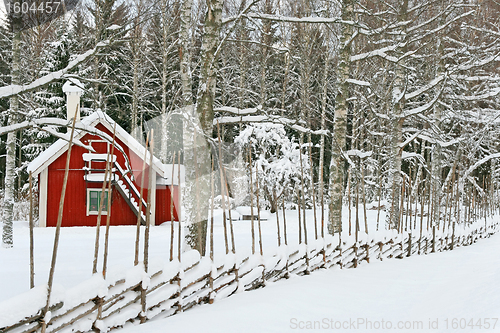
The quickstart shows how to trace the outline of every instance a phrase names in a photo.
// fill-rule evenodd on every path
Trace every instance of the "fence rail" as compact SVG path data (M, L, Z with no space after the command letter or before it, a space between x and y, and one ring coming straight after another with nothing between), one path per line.
M200 303L211 303L239 292L264 287L267 282L274 282L288 277L292 274L301 275L308 274L322 268L329 268L336 265L345 268L355 268L365 262L395 258L400 259L411 256L451 250L458 247L471 245L480 239L489 237L498 231L498 222L459 228L453 231L436 230L420 234L389 232L366 237L357 241L351 236L339 241L339 236L318 240L310 245L281 246L272 254L251 256L240 260L233 254L225 255L223 263L216 264L207 257L201 257L197 251L191 251L183 254L183 262L173 261L158 265L147 274L140 264L125 272L109 274L105 281L99 273L72 289L53 294L49 313L42 317L46 293L46 286L39 286L26 293L0 304L0 333L27 333L40 331L44 320L47 324L46 332L103 331L123 326L126 322L135 321L143 322L159 315L168 316L187 310Z

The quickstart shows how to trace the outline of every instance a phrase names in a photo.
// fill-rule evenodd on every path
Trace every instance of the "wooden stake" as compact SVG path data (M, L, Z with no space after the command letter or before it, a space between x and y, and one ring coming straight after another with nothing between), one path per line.
M106 278L107 268L108 257L109 245L109 232L110 228L111 208L112 186L112 182L111 177L109 177L108 186L107 209L106 224L105 241L104 252L103 269L102 273L104 278ZM111 149L111 156L113 156L114 152L114 143ZM110 168L110 174L108 175L112 176L112 168ZM116 128L116 122L114 132L115 134Z
M355 203L356 207L355 214L355 238L356 242L358 241L360 228L359 225L359 181L357 181L356 184L356 194Z
M211 168L212 172L211 173L211 212L210 237L210 258L213 262L214 258L214 243L213 239L214 227L214 157L212 154L211 161Z
M228 204L228 212L229 218L230 232L232 248L232 253L235 254L235 245L234 234L232 218L231 211L231 205L229 201ZM228 199L229 197L229 192L227 182L227 178L226 173L224 168L224 177L225 181L224 181L226 192L227 194L228 192Z
M285 194L283 191L282 197L283 195L282 202L283 215L284 233L284 241L286 246L288 245L287 238L287 229L286 222L285 205Z
M214 156L212 153L211 160L211 205L210 212L211 210L210 221L210 250L209 248L210 255L210 259L214 264L214 244L213 240L214 226ZM209 304L213 304L214 300L214 293L213 282L214 278L211 270L209 280L209 284L211 291L209 298Z
M54 275L57 256L58 247L60 235L60 230L62 222L64 204L68 178L70 161L75 128L76 120L76 115L73 120L68 148L66 161L65 172L63 180L63 184L60 198L59 209L56 227L55 236L52 255L51 266L49 274L49 278L47 288L47 298L45 306L42 312L44 316L48 313L50 304L50 300L52 289ZM48 323L44 320L42 320L42 325L41 332L45 333ZM75 113L75 115L78 111L78 106Z
M174 237L174 197L175 199L174 192L174 170L176 153L174 152L173 151L172 163L172 167L171 180L172 184L170 188L171 192L171 198L170 213L171 225L170 244L170 261L173 261Z
M140 233L140 229L142 214L143 189L144 187L144 180L146 165L147 155L147 151L150 137L150 133L148 132L147 134L145 152L143 161L142 170L140 190L138 211L137 222L135 246L135 251L134 266L137 266L139 261L139 249Z
M303 243L302 242L302 228L301 209L301 198L300 191L301 190L297 189L297 202L298 218L298 222L299 240L299 244Z
M154 144L153 129L151 130L150 153L150 162L148 175L149 181L147 201L146 222L145 230L144 253L143 263L144 265L144 271L148 274L149 258L149 238L151 219L151 215L155 213L151 210L153 186L156 181L156 175L153 169L153 158ZM147 288L144 288L141 283L141 301L142 311L140 315L140 319L141 323L145 322L147 318L142 314L145 314L147 309L146 298L146 292Z
M108 151L107 154L105 170L104 177L101 189L100 201L98 207L98 212L96 226L95 248L94 249L93 271L92 272L93 274L97 273L98 257L99 248L100 234L100 229L102 214L103 205L106 188L106 182L110 174L112 168L111 165L111 159L113 158L110 151ZM115 136L115 132L113 135L112 145L114 146Z
M348 189L348 215L349 231L349 235L350 237L352 233L351 230L352 229L351 226L352 226L351 217L352 213L351 212L351 168L349 168L348 171L348 181L347 185Z
M405 180L403 179L402 183L402 187L400 203L400 208L398 224L398 232L402 233L402 217L404 209L404 205L405 187Z
M220 129L219 122L217 122L218 135L219 153L219 159L218 157L219 163L220 178L221 194L221 204L223 212L223 219L224 235L226 254L230 253L229 252L228 240L227 223L226 219L225 198L225 193L224 178L222 158L222 146L220 134ZM259 220L259 230L260 228L260 218ZM257 205L258 203L258 195L257 197Z
M410 212L411 204L411 188L412 190L411 183L411 169L410 167L409 174L408 192L407 197L408 195L406 206L405 225L405 231L409 230L408 229L408 221L409 215L411 216ZM411 229L411 219L410 221L410 231Z
M420 225L420 229L419 248L419 255L421 252L421 244L423 229L423 223L424 207L425 197L426 187L424 182L423 184L423 194L422 194L420 202L421 202L421 208Z
M33 209L33 194L32 177L32 173L30 170L29 175L29 196L30 206L29 217L30 239L30 289L34 288L35 284L35 279L34 281L35 276L34 267L34 232Z
M316 204L314 178L313 162L312 157L312 149L311 134L309 134L309 157L310 169L311 183L310 181L312 200L314 221L315 239L317 240L318 238L317 221Z
M368 234L367 214L365 186L364 169L364 165L363 161L360 162L361 166L361 177L362 191L363 203L364 213L365 233Z
M277 230L278 242L278 247L282 246L281 245L281 236L280 231L279 214L279 210L277 206L276 213ZM276 193L274 190L273 193L274 200L277 204L277 200ZM278 204L277 205L278 207Z
M196 201L196 222L198 226L196 229L198 229L197 236L198 240L198 244L202 244L206 242L202 240L202 230L199 229L201 224L202 218L201 220L200 201L199 176L199 169L197 159L197 149L196 145L197 139L197 131L194 131L193 135L195 144L194 143L193 149L194 155L193 155L195 171L195 179ZM206 247L201 249L200 255L205 255Z
M178 258L179 264L181 261L181 253L182 235L181 220L182 222L181 213L181 207L179 207L178 212ZM181 153L179 150L178 155L178 192L180 195L181 191L181 170L180 172L181 164Z
M433 213L431 207L432 209L432 200L431 196L433 195L432 186L432 177L431 180L429 183L428 205L428 210L427 208L428 213L427 218L427 231L428 231L431 225L432 221L432 215Z
M249 171L250 181L250 191L251 207L250 205L251 213L251 225L252 245L252 254L255 254L255 236L254 223L253 196L253 179L252 175L253 171L252 162L251 152L251 148L249 145L248 152L248 158L250 173Z
M258 222L259 242L260 254L262 257L263 253L262 235L261 228L261 222L260 211L259 192L259 174L258 167L256 164L256 196L257 212Z
M235 254L236 252L235 246L235 242L233 226L231 211L231 205L232 204L228 203L228 208L229 220L230 230L232 249L232 253ZM233 267L235 278L236 283L238 283L239 279L239 270L236 261ZM228 188L227 179L225 168L223 169L224 173L224 181L226 192L227 194L228 192L228 199L229 197L229 192Z
M302 156L302 147L300 147L299 154L300 159L301 175L301 188L303 209L302 214L303 218L304 238L306 246L308 243L307 234L306 213L305 200L304 181L304 174ZM301 203L299 199L299 207ZM307 252L306 254L306 262L307 260Z
M150 151L150 161L148 177L149 177L148 195L147 200L146 225L145 230L144 255L144 268L146 273L148 272L149 254L149 238L151 219L151 215L156 213L151 210L153 192L154 182L156 182L156 177L155 173L153 169L153 160L154 144L153 129L151 130Z
M433 238L432 243L432 251L430 252L434 253L436 248L436 227L434 224L432 227Z
M377 224L376 229L378 232L379 228L379 223L381 207L381 195L382 183L381 170L380 172L381 167L379 165L378 171L378 175L379 181L378 188L377 193L378 191L378 200L377 219ZM379 162L380 164L380 161Z

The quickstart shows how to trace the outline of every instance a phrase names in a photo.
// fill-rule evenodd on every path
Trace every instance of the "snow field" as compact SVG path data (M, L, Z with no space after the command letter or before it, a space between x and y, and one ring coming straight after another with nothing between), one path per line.
M183 253L182 263L183 271L188 270L181 276L181 306L188 308L203 298L208 296L210 292L209 288L204 288L206 284L205 280L210 272L216 277L223 277L217 280L218 285L214 285L214 289L219 289L215 297L216 301L223 298L235 291L235 286L228 286L234 278L221 276L237 262L240 269L240 280L238 290L245 290L254 288L262 283L262 278L265 274L267 281L273 281L273 277L279 279L287 257L289 265L289 272L294 273L299 273L304 271L307 259L309 258L309 269L313 269L322 264L322 256L317 255L326 244L322 239L314 240L312 229L314 225L311 212L307 212L309 233L308 241L309 245L302 244L298 245L297 242L290 242L294 237L292 232L289 233L289 247L283 246L277 249L271 244L276 241L276 235L273 231L272 225L276 226L276 221L274 217L262 223L264 256L252 255L245 260L245 255L240 255L245 250L239 245L249 234L250 222L235 221L234 225L237 248L237 255L224 256L224 244L217 240L215 265L207 258L200 258L196 251L192 251ZM358 247L364 243L369 244L372 259L382 255L382 251L376 254L374 240L393 240L397 244L400 237L403 243L409 239L398 235L391 231L381 230L369 235L360 232L359 243L355 242L354 235L348 236L346 232L342 237L342 248L348 249L341 257L335 256L331 260L333 265L339 260L349 267L353 261L355 249L351 249L352 245L356 243ZM96 296L112 298L114 294L107 294L103 280L96 275L75 287L76 283L72 284L73 288L67 291L63 308L56 312L60 314ZM121 276L126 276L124 286L119 287L120 292L124 291L125 286L131 288L139 283L145 288L150 287L150 277L137 267L126 268L125 257L117 255L115 262L110 258L111 271L108 275L108 284L115 284L111 281L119 281ZM130 318L135 318L140 311L136 303L132 305L138 296L130 292L116 309L126 305L126 311L108 311L103 320L97 323L103 328L121 325ZM154 273L160 271L164 264L160 263L167 259L165 241L169 237L163 238L163 243L157 238L161 235L166 236L170 235L170 225L167 223L162 226L152 228L151 240L155 239L160 242L155 244L151 242L152 248L157 250L163 245L163 251L150 251L152 259L157 259L156 263L152 260L150 273ZM169 291L168 296L163 289L162 294L148 295L148 304L164 303L153 311L144 315L151 318L163 309L168 309L175 303L167 299L175 293L175 289L171 285L164 289ZM71 245L76 245L83 239L93 240L93 233L88 231L96 232L94 228L67 228L62 231L67 233L66 239L62 234L61 240L65 239L71 240ZM134 235L135 228L125 227L114 227L115 241L120 240L123 246L125 242L133 244L130 240ZM220 210L216 215L215 233L214 238L223 239L223 229ZM163 269L159 275L170 274L167 280L165 276L161 278L164 284L173 275L175 261L170 264L169 269ZM327 252L327 256L331 256L338 243L338 238L327 237L326 242L332 244ZM287 212L287 219L290 225L297 224L298 220L294 218L294 211ZM22 235L28 229L22 223L18 223L16 230ZM92 309L81 308L80 311L89 311L89 317L86 323L94 321ZM37 233L46 234L45 240L50 239L48 229L36 229ZM9 318L1 316L0 327L12 319L12 314ZM68 250L68 243L64 247L61 242L60 254L65 253L62 249ZM71 280L64 273L59 275L67 280L67 284ZM118 252L117 243L109 249ZM67 265L60 264L62 271L66 272ZM358 259L362 261L364 253L358 253ZM86 258L79 253L75 256L79 259ZM392 254L396 256L401 253L396 250ZM122 267L115 265L117 262L122 263ZM94 296L90 295L93 291L98 293ZM464 230L469 234L472 230ZM93 251L89 251L91 259ZM480 228L478 223L474 228ZM44 298L38 294L40 300ZM47 256L50 260L50 251ZM268 224L271 220L275 223ZM134 258L132 252L130 258ZM10 302L4 302L3 306ZM154 254L160 255L155 258ZM16 300L21 299L16 296ZM169 231L165 234L164 230ZM387 253L383 257L391 253Z

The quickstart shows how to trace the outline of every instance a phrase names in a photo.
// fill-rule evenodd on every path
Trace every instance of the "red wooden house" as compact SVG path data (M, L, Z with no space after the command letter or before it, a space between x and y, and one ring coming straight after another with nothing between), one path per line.
M74 145L72 149L64 208L62 226L96 226L97 217L107 154L112 145L101 137L82 131L75 130L75 137L84 144L92 147L96 152ZM133 225L137 223L138 205L140 195L143 160L147 149L117 124L116 126L116 142L122 149L114 149L111 196L111 225ZM34 176L38 176L39 192L39 226L56 226L69 142L60 139L35 159L27 168ZM178 167L163 163L153 155L152 167L154 180L152 183L151 194L152 209L151 220L152 225L171 220L171 193L173 192L174 204L173 217L176 221L180 202ZM81 120L82 125L91 126L112 136L115 122L103 112L97 111ZM145 220L146 204L149 188L149 166L150 156L146 160L143 194L142 219ZM107 195L106 191L101 224L106 224L106 215L109 210L107 206ZM184 169L181 165L181 181ZM172 180L172 167L175 175Z

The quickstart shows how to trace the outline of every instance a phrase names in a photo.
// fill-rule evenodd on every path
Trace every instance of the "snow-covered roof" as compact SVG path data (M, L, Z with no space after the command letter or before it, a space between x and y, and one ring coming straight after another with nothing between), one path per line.
M63 92L66 93L83 93L84 89L83 91L84 86L80 81L74 78L70 78L69 80L65 82L62 88Z
M157 179L157 185L179 185L179 165L177 164L174 165L170 164L164 164L164 174L163 179ZM185 170L184 165L180 165L180 175L181 185L185 180ZM173 169L174 176L172 180L172 167Z
M68 142L64 140L59 139L37 157L28 165L27 170L28 172L32 171L33 177L37 175L63 154L68 148ZM143 158L146 152L146 148L126 131L116 123L116 137L124 143L124 145L141 158ZM94 127L100 123L111 133L113 133L115 122L114 120L102 111L96 111L81 120L81 124L87 127L89 126ZM164 165L159 159L153 156L153 168L157 173L163 177L165 176ZM84 130L75 130L74 138L81 139L86 133ZM146 163L149 165L150 156L148 150L147 154Z

